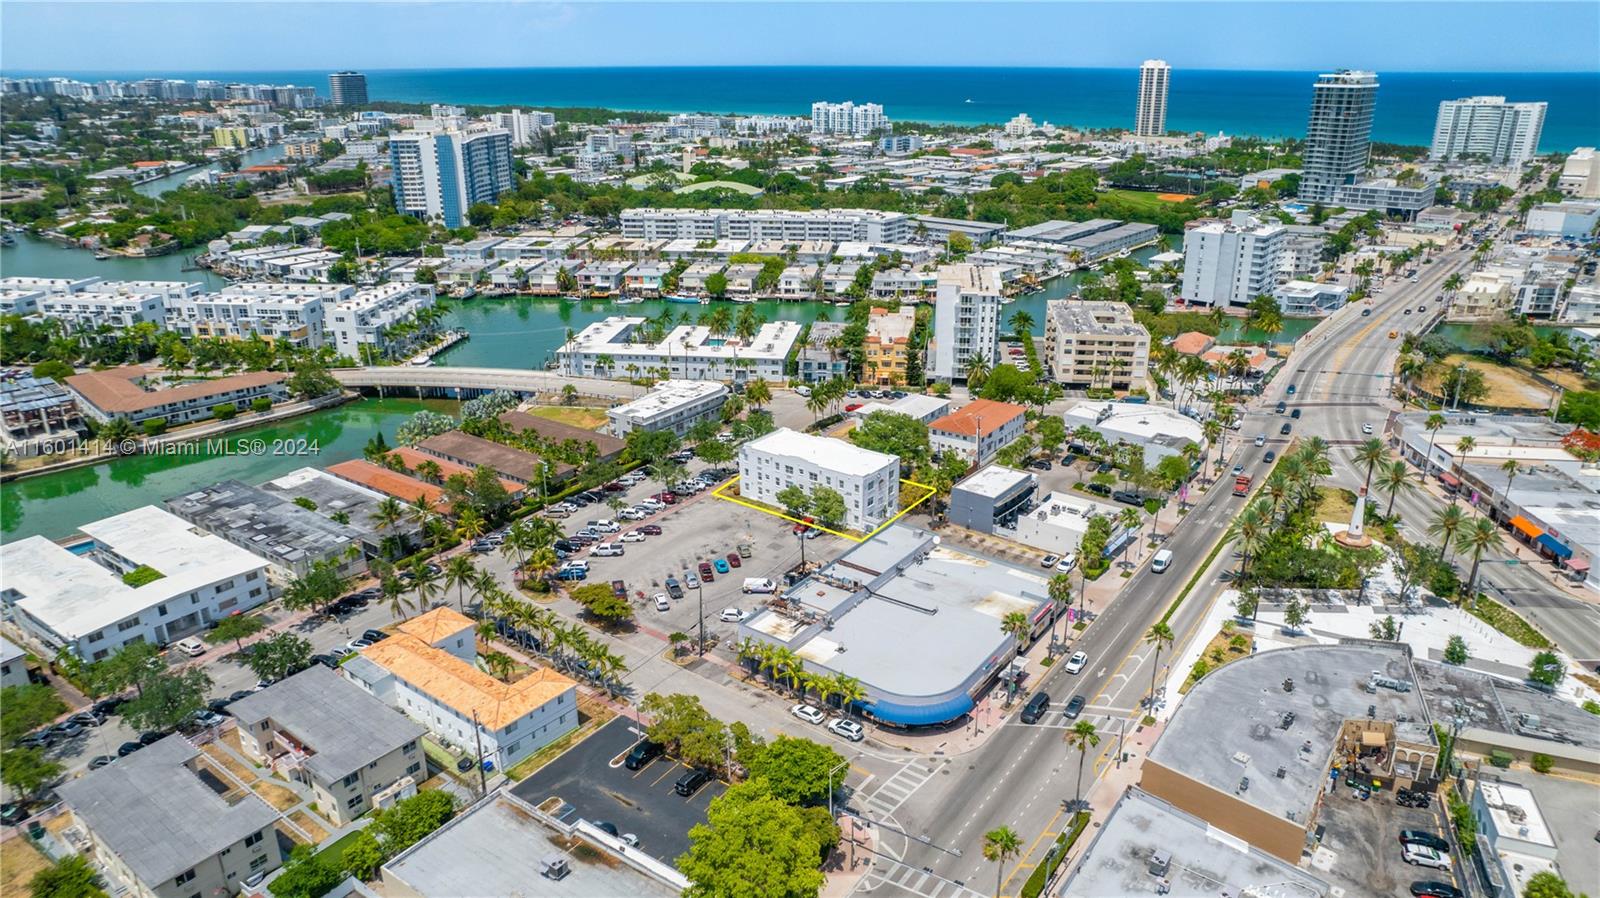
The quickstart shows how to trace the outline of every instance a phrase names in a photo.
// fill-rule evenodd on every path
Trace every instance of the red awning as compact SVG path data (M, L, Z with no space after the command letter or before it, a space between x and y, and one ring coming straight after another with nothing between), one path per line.
M1459 479L1448 472L1442 472L1437 476L1440 482L1452 487L1458 487L1462 484Z
M1512 518L1508 522L1510 526L1530 539L1536 539L1545 532L1523 516L1519 515Z
M1567 568L1573 571L1580 572L1586 572L1590 570L1590 563L1584 560L1574 558L1567 563Z

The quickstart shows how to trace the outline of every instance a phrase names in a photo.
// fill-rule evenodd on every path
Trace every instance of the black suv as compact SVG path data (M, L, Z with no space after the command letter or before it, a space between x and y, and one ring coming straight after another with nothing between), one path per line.
M636 771L642 768L655 758L661 755L665 747L660 743L647 740L642 740L634 746L625 759L624 764L627 769Z
M706 771L698 769L690 769L677 780L674 786L674 790L679 796L689 797L693 795L701 788L712 779L711 774Z
M1050 699L1048 693L1040 692L1031 699L1024 708L1020 715L1021 723L1032 724L1038 721L1048 710Z

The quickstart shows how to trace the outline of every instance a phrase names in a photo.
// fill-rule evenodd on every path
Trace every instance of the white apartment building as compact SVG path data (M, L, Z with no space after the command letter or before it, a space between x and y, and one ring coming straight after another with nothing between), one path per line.
M1346 285L1299 280L1292 280L1277 286L1274 293L1284 314L1289 316L1304 317L1324 316L1340 309L1348 302L1350 288Z
M782 506L777 494L794 485L809 493L818 486L834 489L843 497L846 513L843 527L864 532L876 528L898 512L900 463L897 457L861 448L847 442L781 428L741 447L739 458L741 496L773 506Z
M557 739L576 729L579 722L575 681L549 668L538 667L514 682L506 683L476 668L476 622L448 607L441 607L401 623L392 637L362 650L339 669L346 678L426 727L432 734L466 756L478 758L480 745L484 764L495 770L506 770Z
M1047 303L1045 321L1044 363L1055 381L1064 385L1082 388L1104 388L1127 390L1143 386L1147 381L1150 339L1147 329L1136 321L1129 306L1121 302L1079 302L1067 300L1054 300Z
M513 110L503 113L491 113L486 118L490 124L509 133L513 147L526 147L538 140L543 132L554 130L555 124L555 117L553 113L534 111Z
M385 353L391 344L384 330L392 324L410 319L421 309L435 305L435 295L433 285L389 283L360 289L352 295L333 304L325 328L338 354L363 362L366 353Z
M39 309L39 303L49 294L40 290L15 289L0 287L0 315L12 315L29 316L37 313Z
M645 396L607 410L611 433L620 438L633 431L670 431L682 437L700 420L715 419L731 391L724 384L714 381L668 380L656 384Z
M1141 63L1137 106L1135 134L1139 136L1162 136L1165 132L1165 121L1171 69L1166 61L1158 59L1150 59Z
M1600 222L1600 202L1588 201L1566 201L1561 203L1543 204L1533 207L1528 214L1524 231L1531 234L1566 237L1582 237L1592 234Z
M999 355L998 337L1003 298L1001 272L999 268L962 263L939 267L935 301L934 334L930 343L931 375L942 380L966 379L970 359L979 354L993 366Z
M1003 129L1006 136L1013 138L1021 138L1030 135L1038 126L1032 118L1025 113L1020 113L1005 124Z
M697 241L728 239L739 240L774 240L792 242L820 241L841 242L904 243L913 235L916 227L912 217L902 213L860 209L790 210L717 210L635 208L624 210L621 216L623 238L655 240L691 239Z
M1468 156L1482 157L1490 163L1518 166L1536 156L1548 104L1544 102L1508 102L1504 96L1478 96L1440 102L1429 158L1440 160L1452 160Z
M643 374L664 372L665 379L696 380L784 380L787 355L800 335L801 326L795 321L766 322L748 342L734 336L713 336L705 326L683 324L669 331L659 343L634 342L633 336L648 319L634 316L612 316L587 327L557 351L558 370L567 376L624 379Z
M92 332L102 327L123 330L135 324L149 322L161 327L165 321L165 297L159 293L104 293L87 290L82 292L52 294L38 302L39 313L44 317L58 320L70 331Z
M1277 223L1264 223L1243 210L1235 210L1228 222L1213 222L1187 230L1184 241L1185 262L1180 296L1188 303L1212 306L1244 306L1258 296L1273 293L1281 263L1280 254L1287 239L1286 227Z
M1371 72L1343 70L1319 75L1315 85L1303 158L1303 171L1299 192L1302 202L1333 205L1338 188L1359 181L1369 162L1371 128L1379 84L1377 75Z
M1385 216L1412 220L1425 209L1433 205L1436 195L1437 181L1430 175L1417 182L1401 183L1391 178L1368 179L1336 188L1334 198L1336 204L1348 210L1382 212Z
M293 283L251 282L231 284L218 293L201 294L167 306L166 327L185 336L245 339L255 335L274 343L282 341L298 347L317 349L325 343L324 318L326 305L354 296L356 289L353 285Z
M930 446L935 455L958 454L980 466L993 459L996 453L1020 437L1026 430L1026 408L1018 405L978 398L954 412L938 418L928 423Z
M54 295L78 293L102 283L103 279L99 277L75 278L54 278L19 276L0 277L0 290L36 291Z
M855 104L852 100L838 103L819 101L812 104L812 132L816 134L835 134L859 136L868 134L874 131L886 130L889 126L882 105L874 103Z
M511 134L504 129L477 127L469 130L409 131L390 137L393 191L396 209L402 213L438 221L451 228L461 227L471 206L481 202L491 203L514 186L512 171Z
M127 643L143 641L160 646L198 632L226 616L253 608L270 599L265 560L222 539L198 532L184 520L154 506L144 506L79 528L92 541L86 549L69 549L43 537L34 536L0 545L0 604L7 619L42 645L48 655L61 648L87 662L105 658ZM137 586L127 584L123 576L145 566L161 576Z
M1568 196L1576 198L1591 199L1600 198L1600 156L1595 147L1580 147L1575 149L1566 157L1558 182L1559 189ZM4 282L0 280L0 286L4 286Z
M1575 285L1568 293L1560 315L1560 320L1567 323L1585 324L1589 325L1600 324L1600 284L1590 282Z
M0 689L27 685L30 681L27 666L26 652L0 635Z

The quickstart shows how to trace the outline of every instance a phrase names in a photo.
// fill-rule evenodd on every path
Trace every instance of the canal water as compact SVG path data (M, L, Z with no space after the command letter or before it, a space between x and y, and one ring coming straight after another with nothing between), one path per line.
M218 161L194 168L187 169L173 174L137 185L134 190L146 196L154 197L185 185L192 176L205 172L222 170L222 163ZM283 157L284 149L281 144L249 150L241 155L241 167L246 167L275 162Z

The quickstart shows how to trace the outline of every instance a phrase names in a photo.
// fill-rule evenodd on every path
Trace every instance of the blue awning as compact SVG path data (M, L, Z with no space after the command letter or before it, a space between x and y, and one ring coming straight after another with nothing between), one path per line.
M975 705L972 699L964 694L942 702L931 704L910 704L882 701L863 703L862 709L876 719L896 726L924 726L940 724L954 720L971 711Z
M1536 542L1557 557L1563 559L1571 557L1573 553L1571 549L1552 536L1548 533L1544 533L1537 538Z

